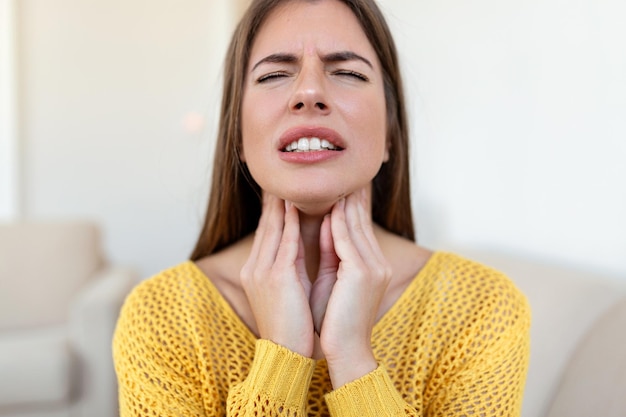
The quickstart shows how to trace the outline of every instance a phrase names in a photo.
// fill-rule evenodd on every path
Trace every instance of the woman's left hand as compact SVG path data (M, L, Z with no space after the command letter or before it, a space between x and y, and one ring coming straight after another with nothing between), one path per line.
M374 357L371 344L372 331L377 319L381 302L391 279L392 273L390 265L384 257L374 233L367 190L362 189L339 201L333 208L330 218L330 229L332 236L331 248L334 248L334 254L324 253L324 247L329 248L329 242L324 242L324 232L321 241L321 265L327 260L329 264L334 260L327 257L334 255L338 262L336 273L336 280L332 288L321 327L320 344L327 361L333 387L337 388L376 369L377 363ZM329 280L321 280L319 285L323 285Z

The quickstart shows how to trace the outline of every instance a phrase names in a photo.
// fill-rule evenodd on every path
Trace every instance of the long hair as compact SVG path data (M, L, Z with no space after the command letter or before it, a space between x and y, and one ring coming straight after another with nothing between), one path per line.
M225 60L224 83L211 187L208 206L203 227L190 258L196 260L218 251L256 230L261 213L261 190L240 158L242 142L241 125L241 107L245 78L250 54L255 37L267 16L279 5L289 0L253 0L234 32ZM373 47L382 66L387 116L387 141L389 145L389 160L383 163L372 184L372 215L373 221L391 232L415 241L410 197L408 128L402 83L396 48L391 33L381 12L373 0L339 0L352 10Z

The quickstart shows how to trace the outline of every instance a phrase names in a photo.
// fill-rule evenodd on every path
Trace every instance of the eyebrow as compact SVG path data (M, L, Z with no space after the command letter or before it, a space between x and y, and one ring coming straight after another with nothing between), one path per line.
M324 63L336 63L357 60L363 62L373 69L372 63L366 58L351 51L341 51L323 55L321 58ZM267 56L259 61L253 66L252 71L262 64L269 63L294 63L299 60L296 55L287 53L276 53Z

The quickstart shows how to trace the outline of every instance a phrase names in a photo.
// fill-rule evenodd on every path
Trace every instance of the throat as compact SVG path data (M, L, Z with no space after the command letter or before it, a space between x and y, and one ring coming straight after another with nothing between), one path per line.
M307 256L305 261L306 265L306 269L308 277L311 283L314 283L318 275L319 271L319 250L318 248L316 260L311 255Z
M319 271L320 255L320 230L323 219L323 216L309 216L300 212L299 216L300 224L300 230L304 248L304 253L306 269L310 281L314 282L317 277Z

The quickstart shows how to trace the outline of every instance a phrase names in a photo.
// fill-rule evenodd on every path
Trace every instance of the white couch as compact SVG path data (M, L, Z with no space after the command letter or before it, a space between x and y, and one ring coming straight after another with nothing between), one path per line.
M489 251L469 250L456 248L455 252L493 267L507 274L527 296L532 310L531 343L531 357L522 413L522 417L626 417L626 277L607 277L600 274L553 265L526 258Z
M94 224L86 222L57 222L53 223L38 223L0 224L0 417L71 416L117 417L117 386L111 356L111 340L118 313L125 296L138 279L129 268L113 268L107 265L102 254L99 231Z

